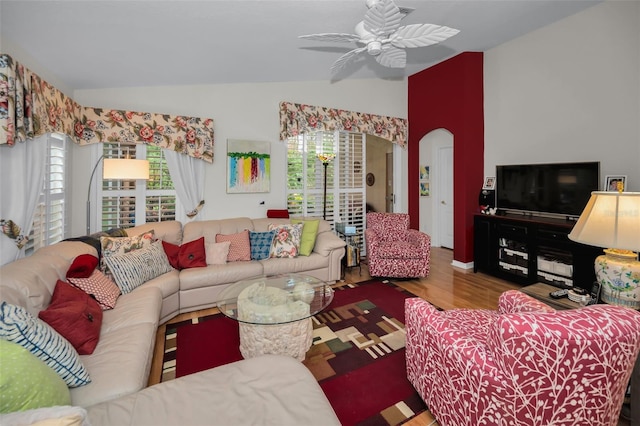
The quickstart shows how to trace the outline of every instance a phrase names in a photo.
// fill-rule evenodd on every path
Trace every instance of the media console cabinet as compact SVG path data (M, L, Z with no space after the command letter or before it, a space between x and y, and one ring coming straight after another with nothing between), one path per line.
M601 248L586 245L569 240L568 236L574 225L574 221L529 215L508 214L504 215L483 215L479 214L474 217L474 272L481 271L497 277L521 284L528 285L539 282L547 283L558 287L569 288L575 286L584 288L590 291L595 279L594 262L596 257L603 253Z

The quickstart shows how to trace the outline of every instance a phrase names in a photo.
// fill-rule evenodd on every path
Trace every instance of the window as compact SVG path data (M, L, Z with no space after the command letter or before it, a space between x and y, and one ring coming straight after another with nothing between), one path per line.
M289 138L287 160L288 174L287 194L288 210L292 215L321 217L323 213L324 185L324 165L316 158L317 154L335 154L336 156L327 167L326 219L331 222L341 221L355 226L361 233L364 228L364 208L366 199L364 176L365 134L342 132L316 132Z
M29 236L29 241L25 248L25 255L29 255L39 248L56 243L64 239L67 234L66 209L66 200L65 196L66 182L65 164L66 158L66 136L57 134L46 134L48 155L42 193L35 211L32 229Z
M177 206L177 198L167 165L161 147L139 144L103 143L103 155L107 158L128 158L148 159L150 168L148 181L106 179L102 180L101 203L101 230L105 231L114 228L127 228L150 222L174 220Z

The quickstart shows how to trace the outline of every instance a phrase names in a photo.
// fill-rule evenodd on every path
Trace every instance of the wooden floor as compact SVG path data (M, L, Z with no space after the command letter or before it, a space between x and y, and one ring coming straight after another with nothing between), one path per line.
M520 288L520 286L482 273L475 273L471 270L463 270L452 266L453 254L451 250L433 247L431 251L431 263L430 276L424 279L404 280L393 280L393 282L409 291L443 309L464 308L487 309L497 309L500 294L507 290ZM163 324L158 327L155 351L152 363L149 385L158 383L161 375L165 332L167 324ZM361 270L354 268L347 270L345 277L345 282L357 282L370 279L367 266L363 264ZM405 424L411 426L418 426L439 425L427 411ZM169 321L169 324L217 312L215 308L203 311L197 311L180 315ZM628 426L629 422L621 419L617 426Z

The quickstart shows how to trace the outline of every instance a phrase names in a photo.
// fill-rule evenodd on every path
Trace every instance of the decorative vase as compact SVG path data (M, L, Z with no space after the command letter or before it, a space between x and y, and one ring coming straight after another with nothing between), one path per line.
M595 262L595 270L597 281L602 285L601 294L602 300L606 303L629 307L635 309L640 309L640 263L637 259L637 255L633 252L605 249L605 255L598 256Z

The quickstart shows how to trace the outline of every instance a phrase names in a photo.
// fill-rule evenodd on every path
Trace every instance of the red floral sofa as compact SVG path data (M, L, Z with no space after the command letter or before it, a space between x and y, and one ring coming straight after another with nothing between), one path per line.
M371 212L366 215L365 239L370 276L381 277L411 278L428 276L430 264L430 236L414 229L409 229L409 215L402 213L385 213Z
M608 305L596 305L574 310L556 311L519 291L513 290L501 294L498 311L462 309L439 311L427 302L417 298L407 299L405 306L407 342L406 355L408 378L442 426L519 425L617 425L625 392L640 345L640 313L631 309Z

